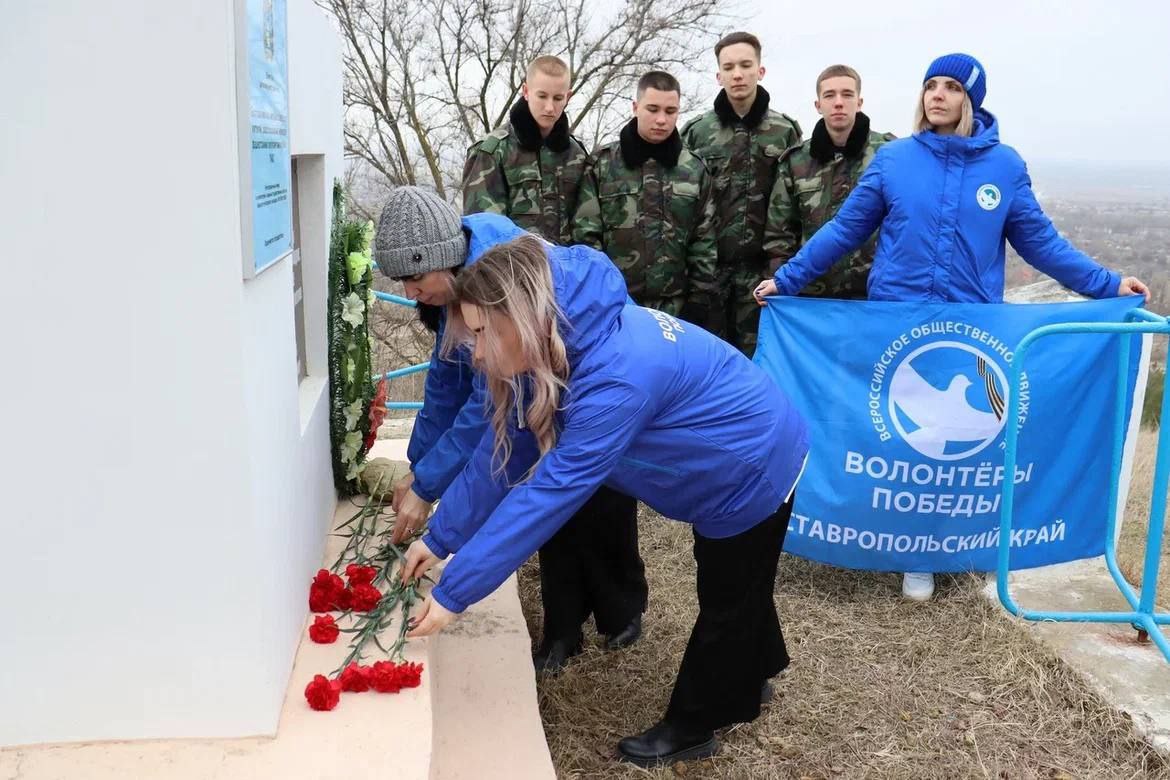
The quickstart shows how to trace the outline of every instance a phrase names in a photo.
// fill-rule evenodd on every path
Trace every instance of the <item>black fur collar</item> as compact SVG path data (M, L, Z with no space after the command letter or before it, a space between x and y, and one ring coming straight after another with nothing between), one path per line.
M560 117L547 137L542 138L539 127L532 115L526 99L521 97L511 109L509 114L511 125L517 136L523 149L532 152L539 151L542 145L547 145L549 149L555 152L563 152L568 150L570 146L569 122L565 113Z
M759 126L768 111L770 95L763 86L757 85L757 95L748 113L742 118L736 113L729 100L725 90L721 90L715 98L714 109L718 118L723 126L729 126L736 123L742 123L747 129L752 130Z
M648 159L654 159L667 168L672 168L676 166L683 147L680 135L676 129L663 142L651 143L642 138L637 130L637 119L635 118L625 125L620 132L620 146L622 158L627 168L634 169L640 168Z
M822 163L826 163L832 160L838 150L829 134L823 118L815 124L810 143L810 153L813 158ZM864 150L868 139L870 123L868 117L863 113L859 111L856 116L854 125L847 139L843 152L845 157L853 159L858 158Z

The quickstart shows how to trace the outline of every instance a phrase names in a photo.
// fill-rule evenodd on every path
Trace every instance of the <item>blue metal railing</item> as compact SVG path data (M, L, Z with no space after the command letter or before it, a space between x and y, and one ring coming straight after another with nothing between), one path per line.
M427 371L430 365L429 361L407 367L390 371L382 375L375 375L375 379L384 378L389 381L396 378ZM375 298L399 305L413 308L417 305L415 301L396 295L375 290ZM385 405L387 409L421 409L423 405L421 402L409 402L387 401Z
M1111 334L1121 336L1116 387L1117 392L1108 521L1106 531L1105 558L1110 575L1132 610L1127 612L1026 611L1016 604L1009 591L1010 548L1015 479L1005 479L1002 484L1001 512L996 591L1003 606L1014 615L1033 621L1129 623L1153 640L1169 662L1170 644L1158 626L1170 624L1170 614L1153 612L1162 545L1168 484L1170 480L1170 427L1165 424L1170 417L1170 381L1163 385L1162 422L1159 433L1140 598L1121 574L1116 557L1119 485L1128 419L1126 412L1131 344L1135 336L1147 334L1170 334L1170 320L1141 309L1135 309L1128 314L1124 323L1069 323L1044 326L1028 333L1016 347L1012 364L1004 460L1004 474L1013 474L1016 467L1020 404L1020 383L1026 352L1041 338L1061 334ZM1140 416L1140 408L1132 411Z

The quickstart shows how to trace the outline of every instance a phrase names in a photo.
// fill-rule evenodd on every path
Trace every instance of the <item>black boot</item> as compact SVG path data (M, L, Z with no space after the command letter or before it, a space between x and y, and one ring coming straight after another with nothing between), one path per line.
M550 674L555 674L562 671L568 659L579 654L582 650L583 637L579 634L575 639L545 639L533 656L535 671Z
M641 625L641 615L639 614L618 633L611 635L606 635L605 646L606 650L618 650L629 646L636 642L640 637L642 632Z
M643 767L652 767L658 765L707 757L715 754L719 746L713 731L692 731L672 724L664 720L639 735L622 739L618 746L621 760Z

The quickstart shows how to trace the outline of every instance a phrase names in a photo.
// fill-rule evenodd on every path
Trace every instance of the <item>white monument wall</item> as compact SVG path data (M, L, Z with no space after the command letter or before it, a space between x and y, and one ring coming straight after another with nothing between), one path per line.
M335 499L329 465L324 309L331 181L342 171L340 40L312 0L288 0L291 151L298 161L309 377L297 382L290 257L244 282L237 128L234 13L232 0L122 0L112 3L53 0L43 3L5 3L0 21L0 214L2 380L0 452L0 586L7 597L0 623L0 745L61 741L273 733L305 615L307 584L317 566Z

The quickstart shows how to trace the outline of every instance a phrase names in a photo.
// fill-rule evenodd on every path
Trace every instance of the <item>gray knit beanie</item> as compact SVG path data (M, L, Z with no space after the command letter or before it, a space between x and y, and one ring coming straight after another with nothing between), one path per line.
M383 273L391 278L402 278L428 272L461 266L466 262L467 249L459 215L453 207L433 192L414 186L401 186L391 190L381 214L375 235L373 257Z

